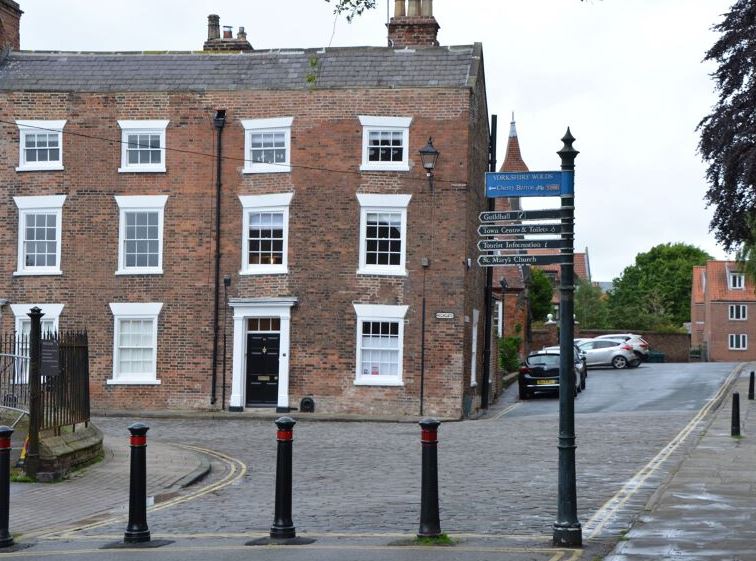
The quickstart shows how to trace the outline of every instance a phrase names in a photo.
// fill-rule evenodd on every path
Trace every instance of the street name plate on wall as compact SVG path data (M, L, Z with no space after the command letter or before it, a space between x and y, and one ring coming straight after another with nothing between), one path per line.
M454 319L455 315L451 312L437 312L435 315L436 319Z
M40 364L41 376L57 376L59 373L59 345L57 341L48 339L42 339L41 342Z

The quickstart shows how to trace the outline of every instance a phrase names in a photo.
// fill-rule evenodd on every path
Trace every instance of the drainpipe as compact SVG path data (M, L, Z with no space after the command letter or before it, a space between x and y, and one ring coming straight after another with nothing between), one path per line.
M484 330L483 375L481 390L481 409L488 409L489 403L490 386L489 382L491 366L492 309L492 299L493 267L487 267L486 272L486 283L484 295L484 307L485 311ZM491 134L489 140L489 171L496 172L496 149L497 127L497 115L492 115L491 124ZM488 198L488 211L495 211L495 198Z
M219 312L220 272L221 250L220 252L221 198L222 146L222 134L226 121L226 111L221 109L216 111L213 123L217 133L216 166L216 199L215 204L216 208L215 227L215 263L214 286L213 344L212 359L211 406L217 402L217 394L216 390L217 382L218 352Z

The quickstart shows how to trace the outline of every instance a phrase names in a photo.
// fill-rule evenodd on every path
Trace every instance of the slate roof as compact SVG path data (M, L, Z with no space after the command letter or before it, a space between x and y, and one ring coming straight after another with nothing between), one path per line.
M472 87L481 68L482 47L477 43L468 46L409 49L394 49L386 47L357 47L320 49L256 51L235 54L179 53L93 53L13 51L0 61L0 91L71 91L82 92L139 91L218 91L241 90L305 90L312 87L323 89L363 87ZM307 80L309 74L318 74L314 84ZM316 68L310 64L315 57L318 62Z

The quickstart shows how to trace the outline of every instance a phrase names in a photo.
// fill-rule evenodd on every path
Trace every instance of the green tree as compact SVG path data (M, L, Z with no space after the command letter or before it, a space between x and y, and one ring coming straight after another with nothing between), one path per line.
M742 243L737 252L736 258L746 274L754 284L756 281L756 217L752 217L749 221L750 235L749 239Z
M756 214L756 121L754 115L756 92L756 3L752 0L737 0L721 22L712 28L722 34L705 56L705 60L717 62L718 67L714 74L718 99L710 114L699 123L700 137L699 152L708 164L706 175L709 187L705 197L709 205L716 208L710 225L716 238L728 251L749 240L751 233L747 218Z
M529 298L531 317L537 321L545 321L547 314L552 311L552 306L551 302L553 294L553 286L548 276L540 269L530 268Z
M609 294L609 310L612 327L624 329L660 329L677 328L690 319L690 304L693 266L704 265L711 257L704 251L694 246L682 243L670 244L659 244L647 252L638 254L635 259L635 264L625 268L620 277L614 280L614 288Z
M577 279L574 306L576 319L582 328L591 329L606 329L610 328L609 321L609 312L607 299L600 288L592 285L589 281L581 279Z
M335 0L334 13L338 14L347 13L346 18L348 22L351 22L354 17L360 15L366 10L375 8L376 4L376 0ZM326 2L331 3L332 0L325 0Z

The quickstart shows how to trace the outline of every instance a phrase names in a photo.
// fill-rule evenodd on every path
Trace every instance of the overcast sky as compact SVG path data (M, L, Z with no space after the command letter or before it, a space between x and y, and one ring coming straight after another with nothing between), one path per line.
M704 207L704 165L697 154L696 124L708 113L716 100L710 75L714 67L701 61L717 36L710 30L735 0L440 0L434 0L434 14L440 25L439 40L443 46L483 43L489 111L499 117L499 163L503 160L511 115L514 111L523 158L531 170L558 170L560 139L569 124L580 153L576 162L576 249L588 247L593 280L611 280L634 262L635 255L663 242L685 242L698 246L719 259L725 256L708 230L711 210ZM21 49L48 50L200 50L207 35L207 14L220 14L221 25L244 26L254 49L303 47L386 45L387 4L394 0L378 0L378 8L349 23L333 15L331 5L322 0L38 0L17 0L24 11L21 29ZM554 206L550 200L530 199L524 206L531 208Z

